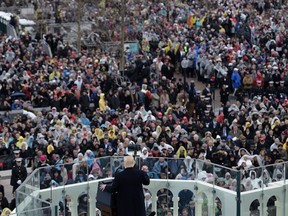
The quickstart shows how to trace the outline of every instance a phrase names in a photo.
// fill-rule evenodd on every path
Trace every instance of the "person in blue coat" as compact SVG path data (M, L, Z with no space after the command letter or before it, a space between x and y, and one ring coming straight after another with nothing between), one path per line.
M134 168L135 162L133 156L124 156L124 164L125 170L115 175L115 177L111 186L103 184L100 185L100 189L113 193L117 193L117 216L146 216L144 200L143 185L149 185L150 180L147 174L148 169L144 169L145 166L140 170Z
M240 88L242 84L242 80L241 76L238 71L238 68L234 68L231 78L232 84L232 86L234 90L234 96L237 90L238 89Z

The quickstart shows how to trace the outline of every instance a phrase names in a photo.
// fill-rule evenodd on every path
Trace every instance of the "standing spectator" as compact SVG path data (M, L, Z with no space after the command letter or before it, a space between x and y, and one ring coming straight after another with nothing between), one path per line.
M17 158L16 160L16 164L17 165L13 166L12 171L10 185L13 186L13 192L15 192L18 187L23 183L27 176L27 171L25 167L23 166L22 165L22 158Z
M225 106L228 100L229 96L229 92L227 88L227 85L223 84L220 90L220 99L222 106Z
M234 68L231 78L232 82L232 86L234 91L233 95L235 95L237 91L241 86L242 85L241 82L241 77L238 71L238 68Z

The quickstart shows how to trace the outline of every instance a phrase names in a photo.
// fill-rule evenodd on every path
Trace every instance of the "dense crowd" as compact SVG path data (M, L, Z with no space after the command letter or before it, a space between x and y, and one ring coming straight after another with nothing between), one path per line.
M52 48L53 57L49 57L40 44L38 34L37 38L31 38L27 32L22 32L20 39L9 38L5 35L0 35L0 62L1 110L7 111L1 118L0 133L1 155L11 155L10 166L18 167L15 158L23 158L21 168L30 165L35 169L41 167L41 188L79 182L105 177L111 175L101 157L108 156L123 156L131 152L140 152L141 164L148 167L151 178L187 179L201 179L235 191L237 183L234 170L242 170L241 192L268 186L269 183L286 178L282 162L287 160L288 107L287 92L288 79L287 54L287 17L284 6L275 1L257 1L249 3L242 1L219 1L217 5L204 5L199 1L158 3L153 0L133 5L134 10L127 15L131 23L124 33L136 35L141 44L141 55L132 56L128 48L126 52L125 70L119 72L119 58L104 50L85 48L79 53L61 42L61 37L51 34L46 34L45 38ZM179 215L193 214L189 206L193 206L193 194L189 193L182 196L187 198L180 206ZM165 215L171 206L172 200L163 195L158 204L158 215ZM25 170L21 176L12 176L11 182L14 191L25 179ZM215 91L220 88L221 109L214 106ZM205 83L205 89L196 89L195 84L196 80ZM10 114L11 110L23 110L23 114L15 117ZM66 197L61 212L70 213L65 204L70 197ZM116 82L124 74L128 77L130 81ZM216 169L210 162L226 167ZM170 193L165 189L158 195ZM152 194L147 193L147 201ZM221 208L216 211L221 215ZM263 169L267 164L272 166Z

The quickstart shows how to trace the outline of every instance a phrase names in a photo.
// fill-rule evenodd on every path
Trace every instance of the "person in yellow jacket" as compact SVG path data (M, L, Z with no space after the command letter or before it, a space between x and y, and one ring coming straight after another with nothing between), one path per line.
M288 147L288 137L283 145L283 150L287 151Z
M111 139L115 139L116 138L115 129L114 130L113 126L109 129L108 133L108 137Z
M25 138L23 136L19 136L18 140L16 144L16 148L17 147L20 149L22 145L23 142L25 142Z
M100 94L99 105L100 111L104 111L106 109L106 105L105 94L103 93Z
M55 70L49 75L49 81L52 81L55 77L55 79L59 79L61 75L59 71Z
M47 152L49 155L54 151L53 140L51 143L50 141L47 147Z
M96 128L94 133L97 138L98 142L99 141L104 138L104 134L103 130L99 129L101 128Z
M187 156L187 150L184 148L186 147L180 146L176 153L177 157L180 158L186 158Z

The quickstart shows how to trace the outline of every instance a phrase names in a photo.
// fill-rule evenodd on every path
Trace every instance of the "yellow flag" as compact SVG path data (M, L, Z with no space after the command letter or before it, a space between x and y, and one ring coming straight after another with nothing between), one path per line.
M164 49L165 53L169 52L171 50L172 46L172 42L170 38L168 40L168 44L167 45Z
M205 16L200 19L200 22L203 23L205 21L207 14L205 14Z
M176 54L178 52L180 45L181 44L177 43L174 50L174 54Z

